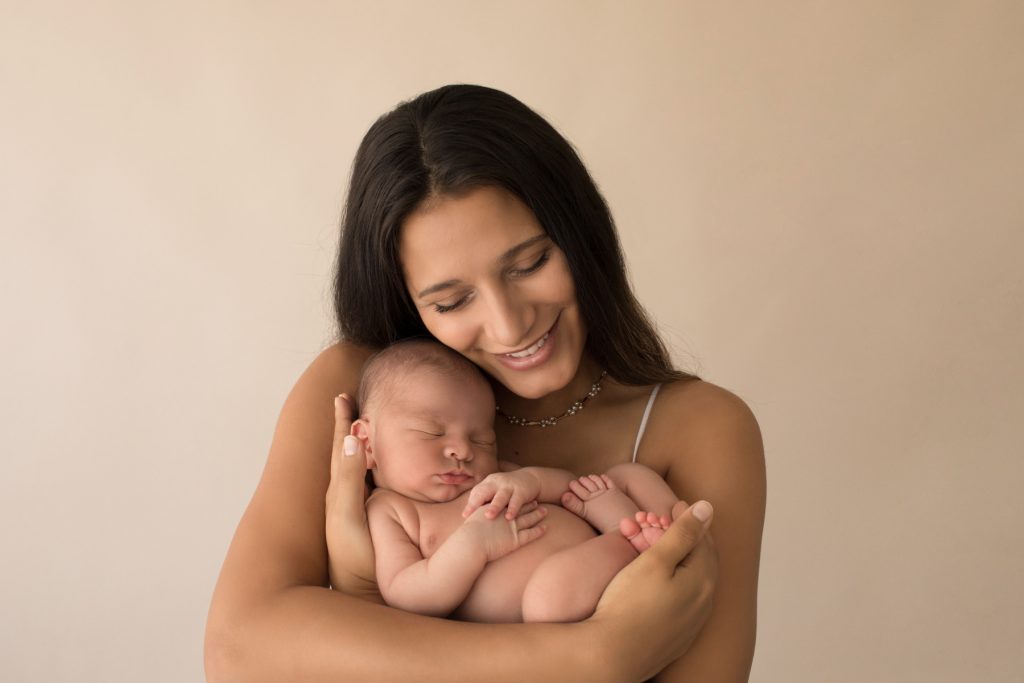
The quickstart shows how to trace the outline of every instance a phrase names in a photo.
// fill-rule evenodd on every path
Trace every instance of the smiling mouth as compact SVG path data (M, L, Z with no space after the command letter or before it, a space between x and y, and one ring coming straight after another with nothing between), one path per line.
M558 317L555 322L547 332L539 339L530 346L522 350L516 352L501 354L503 357L518 359L527 358L538 352L545 344L558 323Z
M531 356L542 348L550 335L550 332L544 334L535 344L520 352L504 354L506 357L515 358L523 358Z

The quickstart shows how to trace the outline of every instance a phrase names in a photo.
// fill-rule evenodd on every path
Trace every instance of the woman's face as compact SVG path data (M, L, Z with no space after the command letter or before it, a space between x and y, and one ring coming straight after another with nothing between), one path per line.
M576 300L574 286L563 252L548 238L534 215L517 197L502 188L482 187L463 195L432 200L408 217L401 231L400 254L406 285L427 329L441 342L467 357L514 393L525 398L539 398L568 385L577 372L587 336Z

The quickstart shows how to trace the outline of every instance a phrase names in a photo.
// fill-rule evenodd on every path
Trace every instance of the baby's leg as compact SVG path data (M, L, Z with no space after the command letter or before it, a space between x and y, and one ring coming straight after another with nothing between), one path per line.
M578 478L569 484L570 489L561 498L562 506L584 519L601 533L609 533L618 528L622 518L631 518L640 510L631 498L607 475L592 474Z
M523 622L570 622L581 621L592 614L605 588L617 572L637 556L639 552L619 532L601 535L551 555L539 565L527 581L522 598Z
M606 474L584 476L570 483L570 489L561 499L563 506L586 520L603 534L618 529L628 538L637 550L644 551L661 536L671 521L671 508L678 501L671 489L654 471L644 466L632 463L625 463L611 468Z
M605 474L642 510L652 512L660 518L665 517L671 520L671 509L679 500L665 481L655 472L646 466L635 463L622 463L609 469Z

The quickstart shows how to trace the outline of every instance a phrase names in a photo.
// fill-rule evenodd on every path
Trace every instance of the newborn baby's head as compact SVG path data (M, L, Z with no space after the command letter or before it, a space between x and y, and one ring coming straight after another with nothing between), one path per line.
M489 474L498 471L494 428L495 402L492 390L480 371L468 360L439 343L428 340L409 340L394 344L371 357L364 367L358 398L360 418L353 423L352 434L361 439L376 486L392 490L412 499L428 502L445 502L457 498Z

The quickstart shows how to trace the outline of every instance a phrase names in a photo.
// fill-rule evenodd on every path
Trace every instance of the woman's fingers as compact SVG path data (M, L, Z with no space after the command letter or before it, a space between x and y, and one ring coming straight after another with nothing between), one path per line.
M674 572L676 566L684 562L688 555L697 548L711 522L713 515L713 507L706 501L700 501L689 507L683 502L676 503L672 510L673 522L663 535L643 555L651 554L651 559L660 560L659 564L668 571Z
M367 523L365 507L366 489L365 484L366 462L361 441L350 434L353 415L353 406L350 396L343 394L335 398L335 425L331 461L331 477L325 500L326 536L331 584L338 590L380 602L375 581L374 553Z
M328 505L336 515L355 520L364 519L366 461L361 442L355 437L350 435L353 415L353 405L350 397L346 394L342 394L335 398L335 426L331 462L331 479L328 491Z
M684 653L697 636L710 613L717 572L717 560L707 527L710 522L710 506L677 503L672 509L673 523L655 543L622 569L607 586L589 622L596 625L599 633L605 634L608 643L619 643L623 654L640 652L637 641L643 638L645 659L633 661L638 664L643 679L650 678Z

